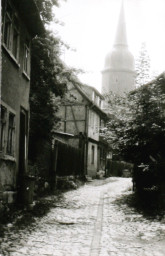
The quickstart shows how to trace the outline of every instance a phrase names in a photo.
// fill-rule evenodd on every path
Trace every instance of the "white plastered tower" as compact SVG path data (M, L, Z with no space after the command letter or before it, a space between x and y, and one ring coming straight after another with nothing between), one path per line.
M135 89L135 75L134 58L130 51L129 50L127 41L126 24L125 19L124 4L122 0L122 3L119 18L117 29L116 36L112 51L108 53L105 59L105 63L104 68L102 72L102 93L103 95L107 95L112 92L119 95L123 95L126 91L126 93L134 89Z

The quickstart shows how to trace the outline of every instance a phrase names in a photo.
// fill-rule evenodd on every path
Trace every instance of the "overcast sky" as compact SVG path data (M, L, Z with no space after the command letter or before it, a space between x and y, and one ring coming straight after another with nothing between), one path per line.
M66 64L73 67L82 69L87 72L79 77L81 81L87 84L96 87L99 91L101 88L101 71L104 66L104 62L106 54L111 51L114 41L121 3L121 0L67 0L66 2L61 0L61 4L60 8L54 8L56 18L63 22L63 26L55 24L52 25L53 31L72 47L76 51L65 51L62 57ZM127 31L128 42L130 50L135 57L137 56L142 42L146 42L147 49L151 60L151 69L158 72L158 74L165 70L165 0L124 0L125 11Z

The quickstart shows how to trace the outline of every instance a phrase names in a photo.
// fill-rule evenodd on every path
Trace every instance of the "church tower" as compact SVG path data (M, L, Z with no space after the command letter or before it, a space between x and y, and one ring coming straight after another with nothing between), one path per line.
M126 26L124 8L124 4L122 0L122 2L116 34L116 36L112 51L108 53L105 59L105 64L104 69L102 72L102 94L107 96L110 92L114 92L115 94L122 95L125 93L123 92L128 92L134 89L135 79L135 75L134 58L128 48Z

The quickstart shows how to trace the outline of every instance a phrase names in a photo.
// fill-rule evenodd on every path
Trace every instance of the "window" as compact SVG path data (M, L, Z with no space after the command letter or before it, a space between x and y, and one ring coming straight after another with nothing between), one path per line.
M15 149L15 118L16 116L14 110L11 109L6 103L2 102L0 114L0 157L6 157L8 154L8 156L13 158L14 157Z
M103 156L103 150L104 149L100 148L100 161L102 164Z
M30 73L30 44L27 40L24 46L24 64L23 62L24 71L29 77Z
M10 37L12 29L11 30L12 26L12 10L10 6L8 4L7 6L5 15L4 26L4 42L8 49L10 49Z
M95 119L95 115L93 111L92 113L92 126L94 129L95 123L94 125Z
M8 131L7 146L7 153L11 155L15 154L14 153L14 141L15 125L15 115L13 113L9 112L8 127Z
M99 99L99 106L101 109L102 105L102 101L100 97Z
M18 50L19 42L19 28L18 21L16 17L14 17L13 28L13 38L12 43L13 41L12 48L12 52L15 58L17 59L18 57L18 52L19 48Z
M92 128L94 125L94 114L92 110L90 110L89 113L89 124Z
M9 2L7 2L6 7L4 18L3 36L3 41L7 49L11 52L15 59L18 59L19 45L19 25L17 17L14 11L10 5Z
M1 119L0 134L0 151L4 151L5 140L5 136L6 122L6 118L7 112L6 108L1 105Z
M96 128L96 133L99 133L100 125L100 119L98 115L96 115L96 123L95 130Z
M106 124L104 120L102 119L100 119L100 132L105 126L106 128Z
M93 90L92 97L93 102L95 99L95 92Z
M95 152L95 148L92 144L91 153L91 164L94 164L94 156Z

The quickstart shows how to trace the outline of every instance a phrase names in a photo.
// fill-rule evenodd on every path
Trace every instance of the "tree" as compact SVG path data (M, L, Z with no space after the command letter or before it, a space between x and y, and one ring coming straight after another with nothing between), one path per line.
M50 32L46 31L44 38L40 37L35 37L32 42L32 53L31 64L32 68L31 73L31 79L30 102L30 112L31 116L30 121L30 133L31 143L35 143L37 140L42 138L50 140L52 139L52 131L58 120L55 115L58 108L58 102L57 97L63 97L67 90L67 83L70 82L75 83L74 75L76 71L74 69L70 69L61 61L60 56L60 49L61 41L53 36Z
M43 136L49 138L51 137L51 131L54 124L55 117L55 113L57 109L55 106L54 101L55 100L54 96L62 96L66 90L66 86L62 79L62 73L65 68L59 58L59 41L53 37L50 33L46 32L46 37L44 38L37 37L33 39L32 44L32 55L31 64L32 68L31 73L31 79L30 102L31 121L30 126L30 137L35 137L36 139Z
M137 75L136 78L136 87L138 87L145 84L146 83L150 80L150 59L146 48L146 44L144 42L141 44L141 48L139 54L139 55L135 63L135 67Z
M44 24L46 24L50 23L53 19L53 15L52 10L53 6L59 6L59 0L35 0L35 2L37 6L40 13L40 15Z
M140 87L136 90L132 92L124 99L117 99L117 106L116 101L111 101L112 105L112 110L113 115L110 116L110 120L107 124L107 127L104 131L103 136L109 143L121 158L126 161L134 164L133 179L136 184L137 192L143 192L146 187L150 191L158 191L156 190L162 186L158 186L165 180L165 171L164 173L165 163L164 157L165 153L165 76L162 74L152 82ZM119 110L113 110L117 107ZM115 102L115 108L113 106Z
M142 86L133 92L130 93L127 98L125 98L123 102L120 98L118 110L111 118L107 125L106 131L104 136L115 149L125 160L130 161L136 164L144 163L148 163L152 159L163 159L165 152L165 118L164 114L165 100L165 79L161 77L154 81L154 83ZM123 110L121 113L121 109ZM118 111L120 114L118 115Z
M44 34L37 37L33 38L31 48L31 79L30 102L30 122L29 145L29 158L35 160L38 153L36 147L37 149L38 142L43 140L51 141L52 137L52 128L56 125L57 121L55 114L58 108L58 106L55 101L57 96L62 97L65 92L66 88L66 83L63 78L63 71L65 70L65 66L60 59L60 48L62 43L59 39L54 37L53 35L46 27L53 19L52 9L54 5L58 5L60 1L56 0L34 0L38 8L45 30Z
M102 134L105 139L106 140L107 140L113 150L113 153L115 150L117 154L121 156L119 146L120 139L122 142L122 132L123 132L122 128L123 124L125 127L126 120L128 120L129 113L128 103L128 99L126 93L124 96L120 96L115 94L112 92L105 96L105 99L107 104L106 108L107 110L106 111L108 115L109 119L106 126L102 130Z
M43 35L35 37L32 41L31 58L31 78L30 101L30 122L29 145L29 158L34 161L38 154L38 144L43 141L47 141L51 144L53 136L53 131L58 124L59 119L55 116L58 109L59 102L58 97L63 97L67 90L67 82L75 82L74 75L77 71L73 69L70 69L64 64L60 58L62 46L67 47L59 38L54 37L54 35L46 28L48 24L53 18L52 11L53 5L58 5L60 1L54 0L35 0L39 10L42 19L45 26L45 32Z

